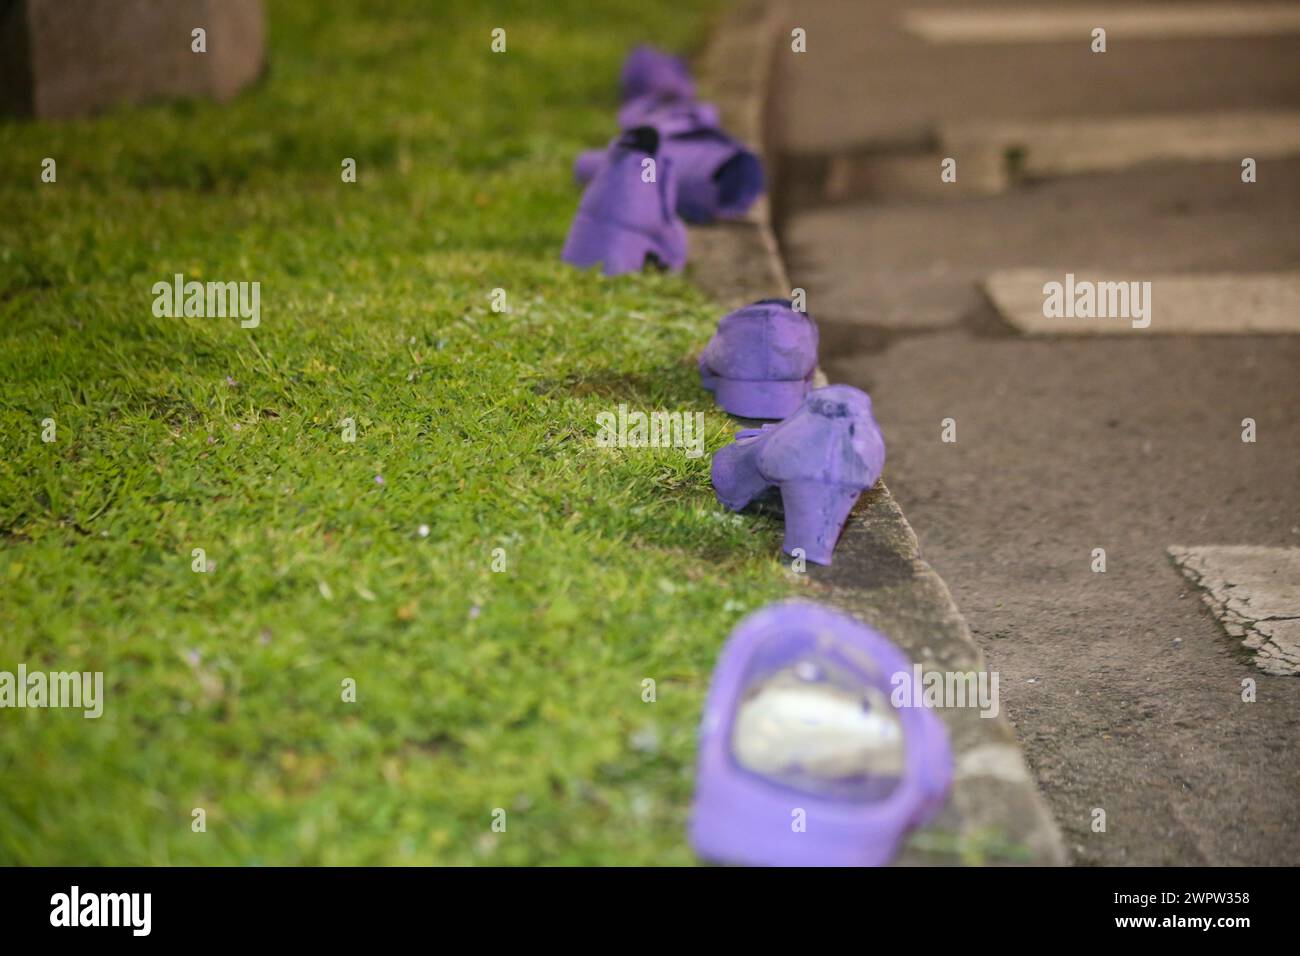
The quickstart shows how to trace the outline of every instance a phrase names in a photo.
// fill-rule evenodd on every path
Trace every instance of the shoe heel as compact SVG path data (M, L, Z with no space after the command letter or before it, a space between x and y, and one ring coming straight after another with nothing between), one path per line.
M782 482L780 486L785 516L785 534L783 550L790 555L796 548L801 549L807 561L830 566L836 542L853 506L863 489L852 486L829 484L812 480Z
M798 409L810 387L808 380L780 381L745 381L718 376L714 378L715 399L723 409L732 414L744 418L781 420L788 417Z
M772 485L759 473L757 466L757 442L736 442L718 450L713 456L711 466L711 478L718 500L730 510L738 512Z

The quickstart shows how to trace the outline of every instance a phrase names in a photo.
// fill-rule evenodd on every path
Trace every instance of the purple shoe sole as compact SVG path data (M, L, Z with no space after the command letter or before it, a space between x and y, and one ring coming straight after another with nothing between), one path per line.
M702 372L702 384L705 389L714 393L717 403L730 414L743 418L780 420L788 416L796 410L811 387L812 375L800 380L778 381L757 381L734 379Z

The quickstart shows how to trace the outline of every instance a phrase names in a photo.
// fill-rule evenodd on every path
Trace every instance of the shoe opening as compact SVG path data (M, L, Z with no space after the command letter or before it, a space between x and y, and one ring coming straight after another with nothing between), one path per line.
M652 155L656 154L659 146L659 133L653 126L639 126L624 132L619 141L619 145L626 148L633 149Z
M719 211L728 215L740 215L746 212L763 191L764 181L761 162L753 153L741 149L719 166L712 176L716 185Z

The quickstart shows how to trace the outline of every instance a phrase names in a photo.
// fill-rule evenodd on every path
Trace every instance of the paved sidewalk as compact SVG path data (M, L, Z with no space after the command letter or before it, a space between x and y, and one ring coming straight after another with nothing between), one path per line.
M997 269L1030 267L1055 270L1059 277L1097 267L1141 274L1287 270L1300 260L1300 231L1295 228L1294 210L1300 205L1300 159L1265 166L1266 178L1247 186L1228 168L1206 164L1149 167L1123 174L1102 174L1056 179L997 197L967 197L948 201L897 199L809 208L785 219L781 237L790 268L810 294L810 310L820 322L900 330L954 326L987 305L979 283Z
M827 374L871 392L890 447L885 477L919 535L924 555L948 583L991 667L1001 673L1003 703L1076 862L1109 864L1282 864L1300 860L1300 684L1258 669L1174 565L1166 549L1178 545L1297 546L1300 537L1300 337L1284 335L1021 337L993 307L980 285L1000 270L1122 271L1126 277L1293 272L1300 266L1300 159L1261 160L1258 182L1242 183L1238 163L1163 163L1022 184L992 195L938 185L937 132L943 124L980 118L1046 120L1300 107L1300 36L1116 40L1099 56L1083 41L929 45L898 25L903 9L981 9L984 4L878 2L871 5L820 0L787 12L784 26L808 29L808 54L778 54L771 112L780 159L780 234L788 266L822 327ZM955 421L956 442L942 441L943 420ZM1255 442L1241 440L1246 418L1255 422ZM1105 811L1106 832L1093 829L1098 810Z

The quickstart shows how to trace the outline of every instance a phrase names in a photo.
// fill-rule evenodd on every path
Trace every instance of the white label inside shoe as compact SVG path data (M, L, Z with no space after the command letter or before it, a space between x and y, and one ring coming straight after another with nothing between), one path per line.
M813 661L802 661L778 672L747 693L740 705L733 727L732 746L735 759L743 768L790 785L820 789L818 783L841 784L872 778L878 784L902 776L905 759L902 728L884 693L874 688L851 688L827 678L826 669Z

